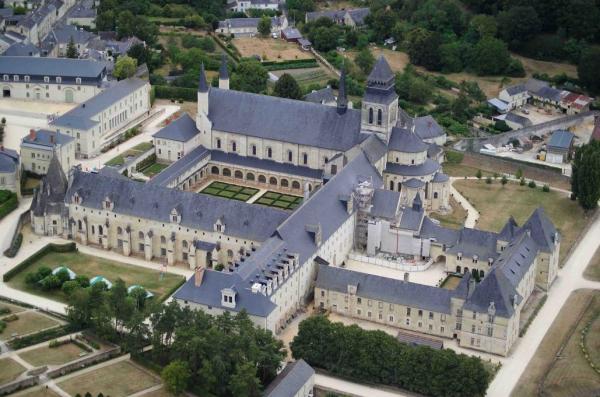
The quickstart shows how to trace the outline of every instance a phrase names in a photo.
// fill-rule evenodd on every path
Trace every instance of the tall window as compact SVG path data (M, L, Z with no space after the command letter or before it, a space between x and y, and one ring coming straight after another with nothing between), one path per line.
M369 124L372 124L373 122L373 108L369 108L369 114L368 119Z
M267 156L268 158L272 158L272 148L268 147L267 150Z
M237 145L235 141L233 141L232 144L232 151L235 152L237 151Z
M218 137L216 140L216 146L219 150L221 147L221 141Z
M377 116L377 125L382 125L382 110L380 109L378 109Z
M308 155L307 153L303 153L303 164L307 165L306 164L308 163Z
M293 154L291 150L288 150L288 161L291 162L292 162L293 158Z
M254 155L255 156L257 152L257 150L256 145L252 145L251 152L252 150L252 155Z

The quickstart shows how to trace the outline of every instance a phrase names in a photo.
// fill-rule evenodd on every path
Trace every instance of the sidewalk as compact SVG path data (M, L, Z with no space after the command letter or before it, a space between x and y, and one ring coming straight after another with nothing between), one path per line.
M474 207L454 186L451 181L450 187L451 189L451 194L456 200L465 210L467 213L467 217L464 223L464 226L470 228L475 228L477 221L479 217L479 213Z

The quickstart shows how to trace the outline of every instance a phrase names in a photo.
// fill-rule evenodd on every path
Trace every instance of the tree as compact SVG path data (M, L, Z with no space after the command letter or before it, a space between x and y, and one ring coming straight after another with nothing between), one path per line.
M516 6L499 13L497 19L498 25L502 27L499 32L500 36L508 43L511 48L518 48L524 42L529 40L541 31L541 23L535 9L530 6Z
M482 177L482 172L479 168L476 173L476 177L479 179L483 178Z
M266 82L268 77L268 73L264 67L255 59L243 59L239 64L236 71L233 74L231 78L231 83L232 89L249 92L258 93L266 91Z
M267 16L262 16L258 23L257 29L259 34L260 34L264 37L268 37L271 32L271 18Z
M78 58L79 56L76 45L75 45L73 37L71 36L67 47L66 56L68 58Z
M137 61L129 56L125 55L118 58L115 65L113 72L113 76L120 80L125 79L131 77L135 74L137 66Z
M478 39L485 37L494 37L497 32L497 25L496 20L493 16L482 14L472 16L469 26L472 31L477 35Z
M503 175L501 179L501 183L503 187L504 186L508 183L508 179L506 175Z
M181 394L188 387L191 375L189 368L187 363L180 360L176 360L167 365L161 372L161 377L166 386L167 389L176 396Z
M483 37L473 48L470 55L470 65L479 75L495 75L502 74L506 69L510 62L510 55L505 43L497 39L489 37Z
M328 27L321 26L312 30L309 34L309 38L314 48L320 51L327 52L336 49L342 35L342 30L338 26L334 26Z
M469 107L470 105L470 101L466 94L462 90L458 96L453 102L451 107L451 111L454 118L462 122L466 122L470 117Z
M436 71L441 69L440 47L442 42L440 34L436 32L431 32L422 28L416 28L409 32L407 36L407 42L408 52L410 59L413 64L423 66L428 69Z
M356 56L354 61L365 74L368 74L372 68L375 62L375 58L369 50L368 48L363 48L365 49L360 50Z
M232 397L258 397L262 394L260 392L261 386L256 374L256 368L249 363L245 363L239 366L238 366L236 371L231 377L229 386Z
M273 92L275 96L286 98L299 99L303 96L300 88L297 82L291 74L284 73L275 84Z
M584 51L583 52L577 67L578 76L582 84L593 93L600 93L600 80L598 77L598 70L600 70L600 49L592 47Z
M584 145L576 150L573 162L571 182L572 191L582 207L587 210L596 208L600 197L600 141L593 140L589 143Z

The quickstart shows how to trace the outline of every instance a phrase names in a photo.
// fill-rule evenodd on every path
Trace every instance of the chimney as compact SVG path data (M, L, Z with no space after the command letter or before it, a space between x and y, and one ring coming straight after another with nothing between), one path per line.
M34 139L35 141L36 135L36 131L34 129L30 129L29 134L29 139L33 141Z
M198 266L195 268L194 279L194 283L196 287L202 286L201 285L202 283L205 270L205 268L203 267Z

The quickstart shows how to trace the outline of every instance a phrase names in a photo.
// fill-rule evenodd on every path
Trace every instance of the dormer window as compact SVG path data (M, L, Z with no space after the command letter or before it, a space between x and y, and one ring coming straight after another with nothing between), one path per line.
M3 74L3 80L5 81L9 81L9 76L5 74L4 76Z
M225 229L225 226L221 218L219 218L214 225L214 231L215 231L219 233L224 233Z
M30 76L24 76L24 81L26 82L30 82Z
M73 196L73 200L72 198L73 203L77 204L81 204L82 200L80 195L76 192Z
M77 77L79 78L74 79L76 80L76 84L81 84L81 78Z
M18 82L19 80L19 76L18 75L14 75L13 78L15 82Z
M57 84L61 84L62 82L62 78L60 77L56 77L56 82Z
M44 82L47 83L49 83L50 79L48 76L45 76L44 78Z
M457 254L457 260L460 261L462 260L462 253L460 252L458 253Z
M170 221L173 223L177 223L178 225L181 221L181 215L177 209L175 207L171 212L170 217Z

